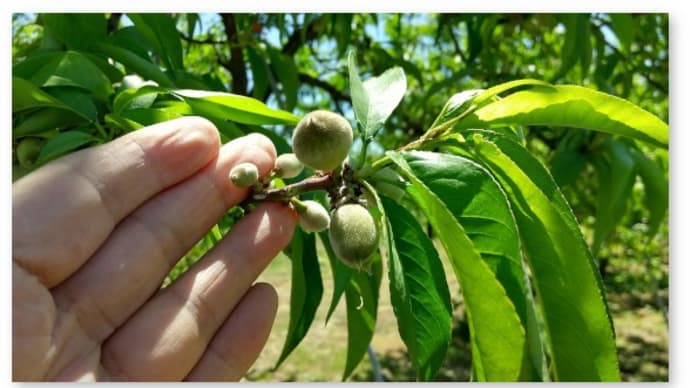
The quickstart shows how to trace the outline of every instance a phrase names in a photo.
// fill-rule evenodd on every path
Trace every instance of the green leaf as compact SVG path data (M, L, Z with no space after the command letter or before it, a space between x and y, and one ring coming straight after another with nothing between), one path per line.
M411 170L448 208L467 233L477 251L502 285L514 306L524 327L528 327L533 302L530 296L529 286L525 280L526 275L523 266L517 229L506 197L500 186L486 169L473 161L461 156L424 152L411 152L403 154ZM541 374L541 360L535 357L530 358L530 354L543 354L543 347L539 332L528 332L527 352L524 353L524 370L520 380L532 379Z
M88 117L90 121L96 121L98 117L98 113L97 108L91 96L84 90L79 88L67 86L61 87L51 87L44 89L50 94L75 110L79 112L84 117Z
M544 81L533 79L518 79L493 86L487 89L473 100L474 106L481 106L490 101L495 101L494 97L511 90L529 86L536 86L551 87L552 85Z
M579 62L582 66L582 71L583 77L589 66L591 59L591 49L589 26L589 14L566 14L561 16L566 30L565 40L561 52L561 65L559 70L553 78L555 80L559 79L565 75Z
M621 52L627 55L630 51L630 47L634 38L634 21L631 13L611 13L609 15L611 19L611 27L620 43Z
M77 124L86 123L88 120L70 110L66 110L52 107L46 107L32 113L17 126L13 129L12 133L14 138L30 135L33 135L50 130L63 128Z
M289 124L294 125L299 121L299 117L285 111L272 109L267 106L261 101L248 97L234 94L217 92L210 92L195 90L175 90L174 93L184 99L192 108L196 114L234 121L240 123L253 125L274 124Z
M133 72L138 74L145 79L153 80L162 87L173 87L174 85L168 76L156 65L142 58L130 50L119 47L106 43L95 43L94 48L101 53L120 63Z
M529 264L533 280L544 318L554 377L559 381L620 381L613 329L605 302L602 284L592 258L571 211L557 186L544 167L520 145L505 138L485 134L492 142L488 141L479 133L471 137L477 157L485 164L501 184L509 199L517 224L523 249Z
M185 15L187 23L187 36L192 38L197 24L200 22L200 18L198 13L187 13Z
M594 164L597 168L599 186L597 192L594 234L591 251L596 255L601 245L615 228L623 216L627 207L628 200L631 196L633 186L635 179L635 160L630 154L626 145L619 141L609 138L603 145L603 152L599 154L598 162Z
M107 22L104 14L100 13L42 13L41 16L45 30L53 37L65 45L68 49L83 50L89 49L92 43L101 41L106 38L107 30Z
M77 52L72 51L68 51L55 56L43 66L36 70L29 80L38 86L73 86L82 88L89 91L96 97L106 102L108 98L113 91L110 80L96 65L83 55Z
M448 287L441 261L431 241L427 236L416 218L396 202L386 197L380 197L387 218L385 222L389 262L390 295L400 334L411 357L417 373L417 379L421 381L432 381L443 361L450 342L452 311Z
M520 79L496 85L488 89L472 89L457 93L450 98L430 128L451 124L451 125L474 111L479 107L490 101L495 101L498 95L507 91L521 87L538 85L543 86L552 86L544 81L529 79Z
M333 15L333 32L337 43L338 57L342 57L346 51L349 45L351 40L352 30L352 26L353 14L338 13Z
M372 264L371 275L365 272L352 270L351 275L345 293L346 297L347 313L348 342L346 363L342 381L346 380L351 374L362 359L373 336L377 317L379 290L382 273L382 265L379 253L375 252Z
M412 173L441 200L466 232L474 247L505 289L523 323L526 323L526 304L525 300L526 290L518 233L506 196L488 171L475 162L461 156L443 154L428 152L408 152L403 154Z
M569 132L564 139L560 141L554 152L550 162L551 166L551 174L559 187L564 187L574 182L584 169L587 164L588 157L581 149L586 141L584 136L586 132Z
M322 281L316 251L314 233L306 233L297 227L291 245L290 256L292 263L292 272L290 306L290 317L288 331L282 353L277 363L276 368L284 361L305 336L313 320L323 293Z
M351 274L351 269L341 262L337 257L330 243L328 233L326 230L319 233L319 237L323 245L328 257L330 263L333 276L333 293L326 317L325 322L327 323L330 319L338 304L349 282Z
M142 87L127 89L119 93L115 98L113 104L113 112L119 114L128 109L141 108L149 108L155 101L159 94L164 94L169 92L166 89L150 85L147 85Z
M125 118L113 113L109 114L106 114L104 118L106 126L110 128L118 129L124 132L130 132L138 129L143 128L143 125L136 122L132 120Z
M455 94L448 100L435 120L429 128L433 128L443 124L460 115L465 114L472 104L473 100L479 95L483 93L485 89L470 89Z
M635 160L635 166L636 172L640 177L644 185L645 197L645 204L650 214L648 222L650 233L655 233L666 213L668 209L669 199L669 184L667 180L665 171L656 163L643 154L642 151L636 148L630 148L631 154Z
M254 85L252 91L253 96L258 99L263 99L269 85L269 76L268 65L261 54L259 53L257 49L252 46L247 46L247 51L250 68L252 72L252 78Z
M456 124L455 129L472 128L492 128L510 125L538 125L570 127L588 129L632 138L666 148L668 147L668 125L652 114L623 99L584 87L569 85L559 85L552 87L535 87L529 90L519 91L499 100L486 105L463 119Z
M388 66L398 66L402 68L406 74L409 74L415 78L419 82L420 86L424 86L424 78L420 69L413 63L400 58L395 57L386 50L381 47L370 47L370 54L378 58L377 61L383 61Z
M120 113L120 116L127 119L138 123L147 126L175 119L182 117L182 115L172 110L164 109L142 108L132 108Z
M29 80L34 75L42 68L58 60L64 55L64 51L50 51L48 52L42 52L34 54L19 62L12 67L12 72L13 76Z
M96 142L99 140L86 133L78 131L65 131L47 141L43 148L42 148L36 163L41 164L65 154L78 148L90 143Z
M292 58L285 55L275 49L269 49L268 53L271 63L271 67L277 76L282 87L281 91L285 98L285 109L291 111L295 106L297 99L297 94L299 86L298 71Z
M388 157L400 168L403 175L412 183L407 190L422 210L441 240L456 276L461 286L470 332L472 347L473 370L479 381L515 381L519 378L525 345L525 333L514 307L504 289L476 250L466 232L443 202L414 174L402 155L394 152L387 152Z
M81 115L81 113L73 109L73 108L48 94L44 92L30 82L21 78L13 77L12 82L12 111L14 113L30 109L45 107L52 107L73 112ZM84 116L83 117L88 120L88 117Z
M355 53L351 52L349 56L349 71L351 95L356 118L365 136L371 138L385 122L403 98L407 88L406 78L402 68L396 67L389 69L377 77L373 77L362 83L358 73Z
M167 14L153 13L141 13L139 14L128 14L127 16L131 19L135 26L150 44L154 47L156 52L159 53L167 69L171 70L184 69L182 55L182 48L180 36L176 28L176 20Z
M102 57L89 53L81 52L82 55L98 67L101 71L110 81L112 83L120 82L124 75L121 70L111 64L106 60Z
M110 38L109 42L115 46L130 51L146 61L151 62L151 57L149 53L154 52L154 48L134 25L125 27L121 28L114 32Z

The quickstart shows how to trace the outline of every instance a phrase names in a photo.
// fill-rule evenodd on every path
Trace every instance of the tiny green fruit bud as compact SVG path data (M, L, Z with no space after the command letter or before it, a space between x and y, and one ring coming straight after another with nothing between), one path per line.
M259 174L257 166L252 163L245 162L247 163L241 163L237 165L232 168L229 175L231 180L236 186L241 187L248 187L254 185L258 180Z
M330 217L327 210L318 202L311 200L304 200L306 201L301 201L302 207L297 209L299 214L298 221L301 228L307 232L319 232L328 228L330 223Z
M361 269L376 249L378 245L378 233L375 221L367 209L359 204L350 203L338 207L333 214L331 221L329 232L329 240L337 256L347 265L357 269Z
M328 111L318 110L309 113L302 118L294 130L292 138L293 150L297 158L305 165L315 170L330 171L340 166L347 156L353 141L353 132L350 123L341 115Z
M42 147L42 142L39 138L29 137L21 140L16 149L17 158L21 166L28 167L34 164L38 158Z
M287 179L293 178L299 175L303 171L304 166L299 160L293 153L287 153L281 155L277 157L274 170L279 177Z

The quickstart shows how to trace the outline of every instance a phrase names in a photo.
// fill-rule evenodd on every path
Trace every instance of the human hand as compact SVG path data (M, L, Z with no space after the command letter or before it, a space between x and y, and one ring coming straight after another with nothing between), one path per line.
M277 294L269 284L253 284L258 275L290 240L297 220L294 211L279 203L264 203L240 220L226 237L174 283L164 289L158 289L169 270L228 210L247 196L249 190L233 186L227 175L234 164L249 161L257 165L263 178L272 169L277 151L268 139L260 135L245 136L220 147L217 131L209 121L188 117L141 129L104 145L77 152L46 165L13 184L13 379L22 381L51 380L238 380L244 375L264 347L277 309Z

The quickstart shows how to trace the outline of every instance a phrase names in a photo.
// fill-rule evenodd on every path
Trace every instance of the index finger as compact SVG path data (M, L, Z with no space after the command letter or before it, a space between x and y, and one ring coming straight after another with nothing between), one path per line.
M217 129L207 120L196 117L186 117L141 129L102 145L77 152L52 162L14 183L12 188L13 204L13 260L36 276L48 287L58 284L82 265L98 248L108 236L118 222L152 196L185 179L204 166L217 155L220 145Z

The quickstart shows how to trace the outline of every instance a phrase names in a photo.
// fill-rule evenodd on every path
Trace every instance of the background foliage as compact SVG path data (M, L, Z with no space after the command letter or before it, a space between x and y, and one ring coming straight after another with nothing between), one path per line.
M55 157L106 141L146 125L199 111L216 122L224 141L254 130L270 135L280 152L287 152L291 125L304 113L321 107L340 112L354 123L346 54L354 48L363 79L397 65L407 74L407 93L379 133L371 158L379 157L384 149L394 149L422 135L453 94L464 90L488 87L515 79L534 78L557 84L577 84L622 97L668 121L668 15L657 14L143 14L17 14L13 15L13 176L14 180ZM667 250L668 153L603 134L549 126L529 125L517 129L524 135L526 147L550 169L579 221L610 292L629 293L665 314L668 284ZM230 98L210 101L197 94L169 95L163 87L227 92L253 97L285 112L279 114L254 105L252 115L237 111L233 122L226 121L227 107L248 102ZM194 261L233 220L229 216L171 274L172 279ZM152 84L139 89L142 81L123 77L134 73ZM662 359L661 371L652 378L665 379ZM632 370L629 378L639 377L639 370ZM396 207L384 200L384 208Z

